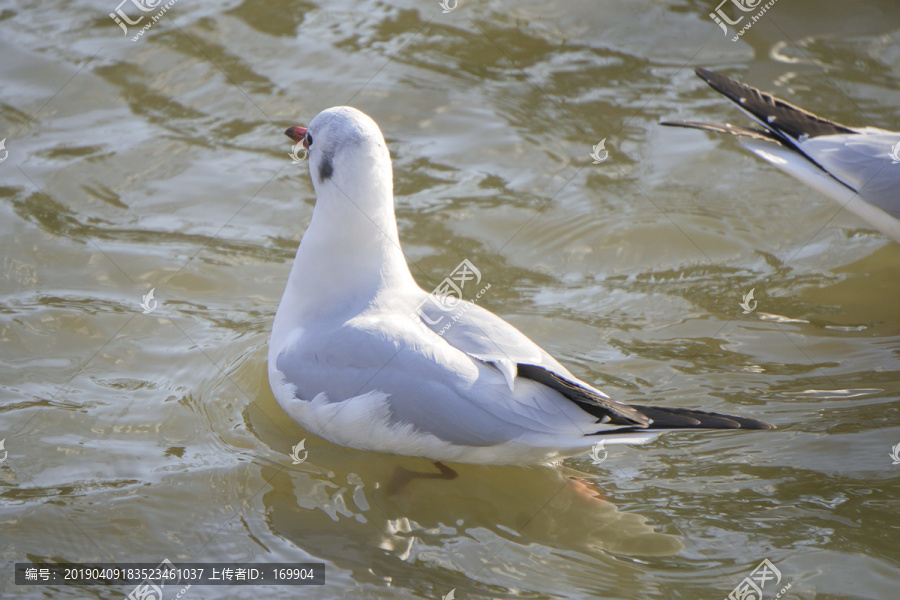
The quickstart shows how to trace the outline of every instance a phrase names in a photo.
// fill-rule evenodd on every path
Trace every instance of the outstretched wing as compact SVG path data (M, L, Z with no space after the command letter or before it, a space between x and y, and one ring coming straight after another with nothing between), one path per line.
M765 134L785 145L794 149L838 181L858 194L867 202L876 206L896 218L900 218L900 170L891 167L891 151L900 140L900 133L867 128L852 128L819 116L772 95L715 72L699 68L695 72L714 89L732 101L744 112L764 128Z
M743 145L753 153L830 197L888 235L900 240L900 169L892 168L891 152L900 140L900 133L870 128L852 128L814 114L779 98L721 74L698 67L695 72L714 89L730 100L761 127L748 128L731 125L683 121L666 121L663 125L684 127L730 134L744 138Z

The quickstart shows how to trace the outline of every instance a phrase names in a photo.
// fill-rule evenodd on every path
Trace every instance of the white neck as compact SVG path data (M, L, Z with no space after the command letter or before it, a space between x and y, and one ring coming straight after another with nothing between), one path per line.
M317 199L311 222L298 249L279 311L287 313L283 318L302 321L307 319L326 318L332 314L346 315L361 312L378 301L386 288L395 291L418 287L411 275L401 248L394 211L390 162L388 157L387 164L379 160L357 162L356 170L336 169L332 177L316 184ZM311 167L311 174L315 182L318 173ZM350 173L354 177L341 177L341 173Z

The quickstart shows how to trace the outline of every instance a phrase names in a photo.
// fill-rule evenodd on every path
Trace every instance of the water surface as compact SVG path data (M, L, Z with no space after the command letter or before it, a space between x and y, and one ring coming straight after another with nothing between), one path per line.
M894 1L781 0L737 42L731 42L707 15L716 7L701 1L464 2L445 15L437 2L180 1L134 43L108 18L116 3L49 0L6 5L0 12L0 131L10 155L0 166L0 398L0 431L9 457L0 466L2 598L122 598L129 589L14 587L11 566L18 561L321 561L327 565L326 586L301 590L309 598L440 598L456 588L456 598L723 598L765 558L778 567L789 599L891 599L897 596L900 473L888 455L899 442L900 248L832 202L744 152L733 140L657 126L663 118L745 122L743 116L691 73L693 65L718 69L849 125L900 128L900 14ZM397 495L384 490L395 468L433 469L427 461L343 449L309 434L282 414L267 387L265 357L270 324L315 199L304 165L292 165L284 128L307 122L323 108L350 103L378 121L393 154L400 237L417 281L430 290L465 258L477 265L491 289L479 302L516 325L582 377L622 401L691 407L756 416L779 426L772 432L672 433L645 447L614 448L599 467L586 456L567 460L561 469L461 466L456 481L419 480ZM300 595L287 587L192 587L184 598L286 598ZM610 158L596 166L587 154L603 138ZM305 438L308 460L293 466L290 448ZM745 315L738 302L752 288L759 306ZM139 302L153 288L158 307L144 315Z

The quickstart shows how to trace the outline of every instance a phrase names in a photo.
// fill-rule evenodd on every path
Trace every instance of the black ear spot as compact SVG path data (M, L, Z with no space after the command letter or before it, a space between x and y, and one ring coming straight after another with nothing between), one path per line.
M320 183L324 182L326 179L330 179L333 173L332 154L323 154L319 167L319 171L318 172Z

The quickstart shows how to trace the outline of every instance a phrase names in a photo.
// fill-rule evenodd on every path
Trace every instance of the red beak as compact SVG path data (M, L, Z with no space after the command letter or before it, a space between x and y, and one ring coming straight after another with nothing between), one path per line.
M285 135L295 142L303 142L303 146L308 149L308 147L305 139L307 131L307 128L302 127L298 126L294 126L287 129L284 133Z

